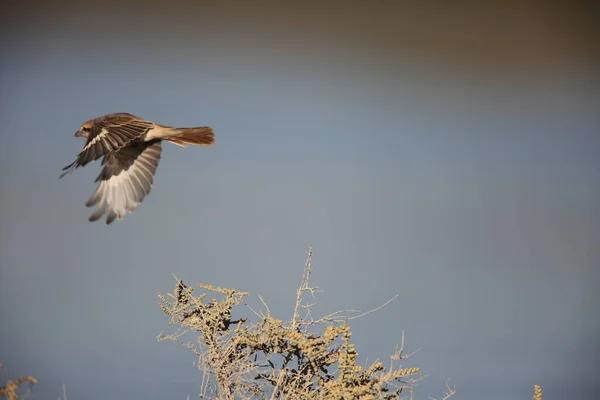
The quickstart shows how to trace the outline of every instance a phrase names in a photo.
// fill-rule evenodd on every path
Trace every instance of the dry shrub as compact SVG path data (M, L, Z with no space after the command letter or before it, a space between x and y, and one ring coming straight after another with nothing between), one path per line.
M16 381L9 380L2 386L0 386L0 399L5 397L9 400L16 400L19 398L18 391L21 386L27 383L30 385L36 384L38 380L31 376L20 376ZM2 363L0 363L0 373L2 369Z
M542 388L538 385L534 385L534 393L533 400L543 400Z
M268 307L264 301L265 312L250 311L256 321L246 318L232 320L232 309L241 304L248 293L201 284L202 293L195 295L193 289L179 279L172 294L158 294L160 307L171 319L170 324L179 326L174 333L167 335L160 333L158 340L174 340L194 352L198 358L198 366L204 372L201 387L201 398L230 399L268 398L275 399L397 399L405 391L412 397L413 385L423 377L419 368L394 365L408 356L403 354L402 346L392 355L388 367L378 361L365 368L356 364L357 352L351 341L352 335L348 321L366 314L349 316L340 311L318 319L312 318L309 305L303 300L306 293L315 294L316 288L309 286L312 253L309 249L302 282L297 292L295 309L292 320L285 322L272 316ZM189 332L198 334L197 343L183 343L182 336ZM207 300L208 293L218 294L220 299ZM454 389L448 388L445 399L454 394Z

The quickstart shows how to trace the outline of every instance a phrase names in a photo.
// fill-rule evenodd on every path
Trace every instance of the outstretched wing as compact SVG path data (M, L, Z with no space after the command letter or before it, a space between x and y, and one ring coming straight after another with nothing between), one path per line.
M83 167L88 163L123 148L132 141L145 135L148 131L154 127L154 123L139 118L130 114L122 113L118 114L111 114L102 118L95 120L92 126L85 145L74 162L63 168L64 173L59 177L61 178L78 167Z
M134 210L150 192L153 182L153 178L161 157L161 143L159 139L155 141L134 143L119 150L108 154L103 161L104 167L95 181L101 181L96 190L86 203L87 208L97 204L96 210L89 217L89 221L96 221L106 214L106 223L111 224L115 218L120 220L128 213Z

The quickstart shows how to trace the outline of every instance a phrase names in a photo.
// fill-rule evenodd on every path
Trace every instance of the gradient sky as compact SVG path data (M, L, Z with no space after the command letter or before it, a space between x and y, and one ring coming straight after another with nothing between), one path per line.
M440 398L447 378L457 387L457 399L531 399L534 384L543 385L546 399L589 399L598 394L600 274L600 146L598 58L592 51L592 12L575 3L553 2L553 6L494 6L470 9L461 2L446 8L374 2L368 7L346 2L193 2L82 2L3 2L0 77L0 361L5 364L1 381L27 373L39 379L33 399L59 398L63 381L71 399L183 399L197 395L200 378L191 353L171 342L156 343L156 334L169 329L168 318L157 307L156 293L173 289L173 274L191 284L203 282L252 292L251 303L263 296L277 317L290 318L307 248L314 247L313 283L326 290L317 297L316 313L373 308L399 293L399 298L385 309L352 322L361 362L387 358L405 330L407 350L422 348L405 366L419 366L429 377L418 385L416 399ZM111 112L129 112L166 125L214 127L218 141L212 148L182 148L166 143L152 192L135 212L110 226L88 222L84 203L94 190L100 163L93 163L58 181L59 170L73 160L85 142L72 136L83 121Z

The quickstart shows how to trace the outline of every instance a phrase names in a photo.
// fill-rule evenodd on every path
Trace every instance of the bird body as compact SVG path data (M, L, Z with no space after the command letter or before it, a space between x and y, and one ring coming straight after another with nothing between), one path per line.
M134 210L150 192L157 167L161 158L162 142L167 141L183 147L190 145L201 146L211 146L215 141L213 130L209 127L180 128L158 124L127 113L114 113L90 120L81 125L74 137L86 137L86 143L74 162L64 167L60 179L75 169L101 158L103 168L96 179L99 184L96 190L88 200L86 206L90 207L96 205L96 209L89 217L89 221L96 221L106 214L106 223L110 224L116 219L120 220L128 213Z

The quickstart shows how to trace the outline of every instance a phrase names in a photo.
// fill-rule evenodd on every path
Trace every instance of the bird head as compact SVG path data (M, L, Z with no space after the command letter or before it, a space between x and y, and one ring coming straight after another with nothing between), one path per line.
M78 131L76 132L74 136L77 137L82 137L87 138L91 129L93 121L94 120L90 120L81 125Z

